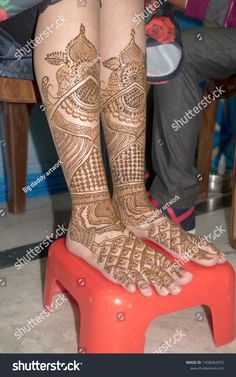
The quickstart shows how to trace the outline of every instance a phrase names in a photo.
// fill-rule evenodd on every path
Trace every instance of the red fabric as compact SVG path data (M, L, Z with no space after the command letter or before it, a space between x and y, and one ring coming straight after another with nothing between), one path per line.
M175 223L179 224L191 215L194 211L194 207L192 207L183 214L178 216L177 217L173 209L169 207L168 206L167 211L169 214L171 218Z
M0 8L0 22L3 21L7 20L9 18L8 14L5 10L4 8Z
M176 37L176 30L174 25L171 21L169 17L158 16L154 16L150 22L145 26L146 32L146 34L159 42L159 43L166 44L174 41Z

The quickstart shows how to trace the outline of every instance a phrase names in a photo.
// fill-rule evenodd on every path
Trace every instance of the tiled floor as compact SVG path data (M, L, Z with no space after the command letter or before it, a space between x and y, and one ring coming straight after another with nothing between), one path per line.
M0 270L0 279L5 278L8 286L0 288L1 303L0 308L0 353L10 352L35 353L72 353L77 352L76 330L73 312L70 302L64 302L57 313L52 313L43 321L19 339L14 335L17 329L26 325L26 322L40 314L42 310L42 288L44 279L46 259L36 260L27 264L19 272L14 266ZM145 353L157 352L164 341L174 337L177 330L182 331L183 337L180 341L168 349L167 353L236 353L236 341L223 347L216 348L213 342L209 327L202 308L196 307L191 309L163 316L155 320L150 324L146 336ZM70 204L67 194L62 194L51 198L29 199L28 204L28 209L25 215L16 216L8 214L1 222L4 228L4 232L1 236L1 243L0 247L2 251L22 245L40 241L44 238L45 232L51 234L57 225L68 221ZM205 235L213 234L216 225L225 231L228 227L229 210L221 210L198 216L197 221L198 233ZM227 230L217 240L216 244L226 253L231 264L236 268L236 251L229 247ZM57 208L56 216L53 209Z
M25 213L17 215L14 215L9 213L4 217L0 218L1 224L1 232L3 236L1 236L0 251L17 247L20 245L24 245L29 244L43 240L47 234L49 235L60 225L69 221L70 207L70 198L68 193L64 193L58 195L33 198L27 200L27 209Z

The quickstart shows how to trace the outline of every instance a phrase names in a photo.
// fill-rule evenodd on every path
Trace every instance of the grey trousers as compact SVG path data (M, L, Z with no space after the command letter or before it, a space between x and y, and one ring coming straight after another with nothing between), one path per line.
M210 78L224 78L236 73L236 28L226 29L221 28L195 29L184 31L182 36L184 49L185 59L182 69L178 76L165 85L152 86L149 98L153 96L153 118L146 127L152 126L152 166L155 176L150 189L151 196L156 200L166 204L177 195L181 198L172 206L178 208L188 208L194 205L198 191L199 185L198 173L194 165L195 156L201 112L204 106L203 91L199 84Z

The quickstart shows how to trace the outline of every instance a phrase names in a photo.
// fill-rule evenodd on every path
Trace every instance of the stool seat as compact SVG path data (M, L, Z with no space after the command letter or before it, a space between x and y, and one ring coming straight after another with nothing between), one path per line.
M155 293L150 297L143 297L138 290L134 293L127 292L121 287L109 281L98 271L81 259L70 253L65 246L65 239L61 238L52 244L49 251L44 296L44 307L51 306L53 295L67 291L75 300L79 306L80 314L80 339L79 352L86 353L144 353L145 334L147 327L154 318L161 315L201 305L206 305L210 308L212 315L213 332L215 343L218 347L234 340L235 336L235 272L229 263L209 268L200 266L190 262L184 265L185 269L193 273L193 279L191 283L183 287L182 292L177 296L171 296L161 297ZM152 243L148 242L151 247L167 255L163 250ZM169 259L174 260L169 255Z

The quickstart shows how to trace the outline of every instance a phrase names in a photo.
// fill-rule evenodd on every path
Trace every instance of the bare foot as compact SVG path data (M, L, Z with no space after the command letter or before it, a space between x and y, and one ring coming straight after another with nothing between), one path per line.
M139 238L149 240L159 245L176 258L185 261L191 260L197 264L210 267L220 263L225 263L225 255L221 252L211 243L207 242L204 237L192 235L186 232L178 225L164 215L151 204L146 194L145 188L142 184L134 185L116 188L113 200L115 206L120 216L123 223Z
M144 296L152 296L152 286L160 296L165 296L169 294L175 295L179 294L181 290L181 286L190 282L192 278L192 274L184 270L178 264L173 263L164 256L147 246L122 224L113 207L108 193L98 193L95 198L91 195L83 195L83 199L78 195L73 197L73 208L71 221L67 235L66 244L69 251L85 260L85 261L98 270L107 278L113 282L119 284L129 292L134 292L137 287Z

